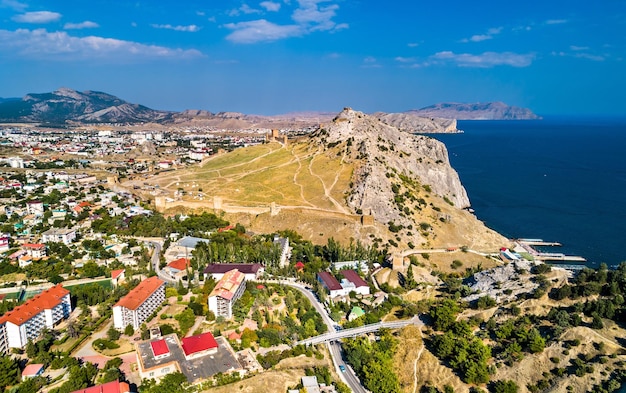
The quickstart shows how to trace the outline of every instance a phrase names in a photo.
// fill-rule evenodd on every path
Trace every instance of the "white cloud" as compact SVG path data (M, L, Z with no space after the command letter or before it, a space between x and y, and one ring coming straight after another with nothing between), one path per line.
M100 26L96 23L91 21L83 21L85 22L75 23L67 23L64 25L64 29L68 30L73 29L80 29L93 28L97 28Z
M40 24L54 22L59 20L63 16L59 13L48 11L37 11L35 12L29 12L22 14L14 16L12 19L17 22L25 23L29 23Z
M519 54L511 52L485 52L481 54L474 54L464 53L458 54L451 51L442 51L430 56L428 62L424 65L441 64L451 63L461 67L484 68L490 68L503 65L515 67L525 67L530 66L535 57L535 54Z
M470 38L462 39L461 42L479 42L487 40L493 39L495 35L497 35L501 33L503 29L502 27L499 27L495 28L491 28L484 34L480 34L471 36Z
M0 53L7 52L14 56L51 60L88 60L92 59L105 60L135 60L174 58L192 58L203 57L202 53L196 50L185 50L178 48L171 48L153 45L147 45L135 42L95 36L81 37L72 36L63 31L49 32L44 29L29 30L25 29L19 29L15 31L0 30Z
M28 7L28 5L15 0L4 0L0 1L0 8L10 8L16 11L22 12L23 11Z
M579 58L600 62L601 61L605 61L607 57L600 55L596 55L588 53L578 52L581 50L585 50L589 48L583 47L571 47L569 48L577 52L571 53L564 52L562 51L558 52L554 52L550 53L554 56ZM572 49L574 48L580 48L578 49Z
M165 29L184 32L196 32L200 30L200 27L196 25L176 25L176 26L168 24L151 24L151 27L159 29Z
M297 25L278 25L264 19L246 22L230 23L225 25L226 28L233 30L226 38L231 41L239 43L247 43L266 42L303 35L303 31L301 27Z
M581 46L571 45L570 48L571 50L576 51L580 51L589 50L589 47L585 46Z
M282 25L264 19L226 24L225 27L234 31L226 37L228 40L239 43L247 43L266 42L309 34L316 31L336 31L348 28L348 24L344 23L337 24L333 19L336 15L339 6L335 4L323 6L319 4L328 2L330 0L297 0L298 6L293 12L291 17L295 24ZM265 1L260 5L267 9L268 4L273 2ZM285 4L290 4L287 0ZM238 11L242 11L241 7Z
M560 24L564 24L568 22L566 19L550 19L545 21L545 24L550 25Z
M267 11L271 12L275 12L279 11L281 7L281 3L270 1L264 1L260 3L260 6L264 8Z
M403 57L399 56L394 59L394 60L400 63L413 63L417 60L415 58L411 57Z
M237 9L233 9L228 12L229 17L230 16L238 16L242 14L258 14L262 13L262 11L251 7L247 4L245 2L242 6Z
M420 46L419 45L419 43L418 43L410 42L412 43L408 43L407 46L412 48Z

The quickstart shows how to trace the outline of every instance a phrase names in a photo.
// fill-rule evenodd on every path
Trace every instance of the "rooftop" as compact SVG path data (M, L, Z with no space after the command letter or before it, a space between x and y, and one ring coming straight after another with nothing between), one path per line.
M115 306L120 306L128 309L135 310L142 304L157 290L164 285L164 281L155 276L153 276L143 281L115 304Z
M208 297L218 296L228 300L232 299L240 285L244 282L245 274L236 269L227 272L217 284L213 290Z
M167 345L166 341L163 338L162 340L154 341L150 343L152 350L154 356L156 357L167 354L170 352Z
M213 335L209 332L198 335L189 337L187 337L182 339L182 348L186 356L189 356L196 353L211 349L217 348L218 345Z
M217 263L213 264L209 264L203 273L210 274L219 274L226 273L230 271L235 269L244 274L256 274L263 266L258 263L247 264L249 263Z
M341 290L342 288L340 284L334 276L328 272L319 272L318 275L324 285L329 290Z
M67 289L63 288L60 283L57 285L43 292L3 315L0 319L0 324L7 322L11 322L15 325L20 326L25 323L33 317L46 309L51 309L60 304L64 296L70 293Z
M167 264L168 267L181 271L186 269L186 268L190 266L191 261L189 259L185 258L179 258Z
M369 287L369 286L359 275L356 271L352 270L342 270L340 273L349 281L353 283L357 287Z
M86 388L75 391L70 393L130 393L130 387L128 383L116 381L112 381L104 384Z

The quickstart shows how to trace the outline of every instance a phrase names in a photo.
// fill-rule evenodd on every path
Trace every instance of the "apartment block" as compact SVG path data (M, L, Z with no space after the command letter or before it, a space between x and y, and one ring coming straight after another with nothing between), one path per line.
M221 316L227 319L232 318L232 307L236 300L241 297L245 289L245 275L236 268L225 273L208 297L208 308L214 313L216 317Z
M142 282L113 306L114 327L120 330L124 329L127 325L132 325L134 329L138 329L148 318L165 300L165 282L155 276L147 279Z
M35 340L41 333L44 328L51 329L61 320L69 317L71 310L70 292L59 284L45 291L0 317L0 332L1 336L6 335L6 348L24 348L29 340ZM2 348L4 339L0 337L0 349Z

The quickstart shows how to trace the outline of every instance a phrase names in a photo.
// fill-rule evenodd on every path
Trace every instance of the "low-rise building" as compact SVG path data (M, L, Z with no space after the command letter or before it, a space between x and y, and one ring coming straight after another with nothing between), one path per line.
M364 295L370 295L370 289L369 285L366 281L362 279L356 271L352 270L342 270L340 272L348 282L349 282L354 286L354 290L357 294Z
M264 268L261 264L257 263L214 263L207 266L204 271L205 280L210 277L217 281L221 280L227 272L235 269L244 274L246 280L258 280L263 274Z
M44 364L28 364L24 369L21 374L22 380L23 381L29 378L33 378L42 375L44 371Z
M26 252L26 254L34 259L42 258L46 256L46 245L42 243L24 243L21 248Z
M114 327L120 330L125 329L127 325L131 325L134 329L138 329L145 320L162 304L165 299L165 282L155 276L143 281L113 306L113 311Z
M191 261L187 258L179 258L172 261L167 264L164 270L166 270L169 272L170 276L175 277L184 276L187 270L191 266Z
M69 317L71 310L70 292L59 284L26 301L24 304L23 304L4 314L0 319L0 329L4 329L7 340L7 346L10 348L24 348L29 340L35 340L44 328L51 329L61 320Z
M232 308L237 299L241 297L245 289L245 275L238 270L234 269L229 271L222 277L208 297L208 307L215 315L217 317L221 316L227 319L232 318Z
M317 279L328 292L331 299L338 296L342 296L346 294L344 290L339 282L331 273L327 272L319 272L317 275Z
M131 393L132 391L129 384L126 382L121 382L116 380L111 382L82 389L70 393Z
M42 243L55 242L59 243L63 243L66 245L70 245L76 238L76 230L69 228L52 228L42 233Z

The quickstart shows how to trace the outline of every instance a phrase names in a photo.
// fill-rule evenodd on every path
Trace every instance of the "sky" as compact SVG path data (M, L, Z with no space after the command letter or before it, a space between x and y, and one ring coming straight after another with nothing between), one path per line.
M128 101L163 110L204 109L212 112L229 111L266 115L308 111L337 112L347 106L366 112L400 112L442 102L476 102L499 101L528 108L541 115L626 115L626 0L579 1L519 0L448 1L298 0L187 0L183 1L53 0L0 0L0 97L21 97L28 93L51 92L61 87L108 92Z

